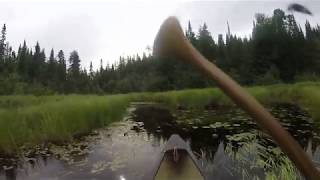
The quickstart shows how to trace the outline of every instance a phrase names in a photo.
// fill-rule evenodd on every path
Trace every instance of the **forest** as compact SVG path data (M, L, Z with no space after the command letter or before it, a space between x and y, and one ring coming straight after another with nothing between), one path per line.
M116 63L103 66L103 59L99 69L94 70L91 62L89 70L81 66L81 52L72 51L69 55L62 50L56 51L52 49L48 57L45 52L38 42L34 47L29 45L24 41L17 50L13 50L6 38L7 32L7 27L4 23L1 33L0 42L0 95L21 94L47 95L54 94L102 94L155 91L177 90L191 88L202 88L214 86L214 83L198 72L191 66L177 60L157 58L145 53L141 56L135 55L120 57ZM319 59L320 53L320 25L312 27L308 21L301 27L292 14L286 14L282 9L275 9L273 15L269 17L261 13L257 13L253 22L252 34L248 37L239 37L233 33L228 23L228 30L225 35L219 33L217 43L205 23L195 33L190 22L185 31L185 35L190 41L203 55L216 64L240 83L247 86L256 85L267 85L281 83L292 83L300 81L311 81L319 79L320 65Z

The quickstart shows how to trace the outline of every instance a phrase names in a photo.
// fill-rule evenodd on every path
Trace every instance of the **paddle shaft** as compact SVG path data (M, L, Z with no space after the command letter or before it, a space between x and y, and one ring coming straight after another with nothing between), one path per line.
M266 130L274 139L282 149L295 164L300 171L307 177L311 179L320 179L320 174L310 159L301 147L292 137L268 111L252 96L245 90L221 70L216 66L201 55L191 46L190 49L192 55L193 63L199 68L213 79L218 85L233 101L250 115L257 123L261 128Z
M310 159L301 147L292 137L280 124L259 102L237 83L221 70L198 52L187 39L184 35L178 20L174 17L169 17L162 25L155 41L154 52L157 54L175 55L179 58L189 61L214 80L223 91L239 106L244 110L256 121L260 128L264 129L270 135L271 135L281 148L294 163L303 175L309 179L320 179L320 174Z

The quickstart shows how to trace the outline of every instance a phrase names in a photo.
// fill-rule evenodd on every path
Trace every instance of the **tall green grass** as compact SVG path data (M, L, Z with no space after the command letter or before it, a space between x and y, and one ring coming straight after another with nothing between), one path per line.
M220 105L230 105L232 104L231 100L227 97L225 96L223 92L216 88L209 88L205 89L192 89L186 90L172 91L153 93L143 93L131 94L132 96L132 100L135 101L149 101L162 103L172 108L176 108L180 106L182 106L188 108L202 108L207 105L209 104Z
M284 156L283 156L279 158L283 161L282 162L280 165L276 166L277 170L268 172L266 174L266 178L264 179L271 180L277 180L281 179L286 180L296 180L303 179L302 175L299 172L292 162L288 157Z
M125 113L130 102L135 101L150 101L163 103L173 109L178 107L195 108L202 108L208 104L220 106L231 106L235 104L217 88L208 88L206 89L199 89L151 93L151 92L104 96L90 95L47 96L0 96L0 152L11 153L20 146L26 144L32 145L47 142L58 142L70 140L72 137L90 132L92 129L105 126L112 122L121 120ZM320 112L318 109L320 106L320 83L309 82L294 84L283 84L267 86L259 86L247 88L249 92L265 105L270 105L274 103L295 103L306 109L312 116L316 122L320 122Z
M121 119L130 101L127 95L101 96L59 96L60 101L54 101L48 100L48 102L17 108L0 109L0 150L6 153L10 153L15 150L20 146L24 144L32 145L49 141L54 142L59 142L69 140L74 136L90 132L92 129L108 125L110 123Z
M8 109L25 107L33 105L39 105L45 103L56 101L59 101L64 99L64 96L40 96L24 95L26 96L20 95L17 95L13 96L0 96L0 109Z

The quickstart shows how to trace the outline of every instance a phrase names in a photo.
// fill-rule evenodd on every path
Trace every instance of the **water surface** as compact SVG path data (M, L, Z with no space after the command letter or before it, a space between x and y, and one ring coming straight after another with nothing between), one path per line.
M15 158L0 157L0 179L101 179L132 180L141 179L150 179L150 173L161 150L171 134L179 134L191 147L205 175L209 179L249 179L256 178L265 179L267 174L277 174L282 164L289 166L284 155L270 137L264 134L251 119L240 110L235 108L216 107L209 110L179 110L172 114L164 107L160 105L134 105L128 109L128 114L123 121L115 123L108 127L94 131L91 135L79 138L72 143L63 145L56 145L50 144L43 147L38 147L36 151L32 150L24 150L24 155L20 157L18 162ZM307 113L295 105L282 104L273 106L270 110L276 117L280 119L283 126L294 136L315 162L320 162L320 141L318 125L314 124Z

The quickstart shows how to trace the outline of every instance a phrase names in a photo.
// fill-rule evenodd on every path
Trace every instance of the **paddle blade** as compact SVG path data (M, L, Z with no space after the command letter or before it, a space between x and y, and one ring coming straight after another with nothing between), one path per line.
M161 26L159 31L155 39L153 49L153 55L159 57L165 56L166 57L170 56L173 57L179 57L183 56L183 51L187 51L187 47L185 42L187 38L185 38L181 27L177 18L175 17L168 17Z

